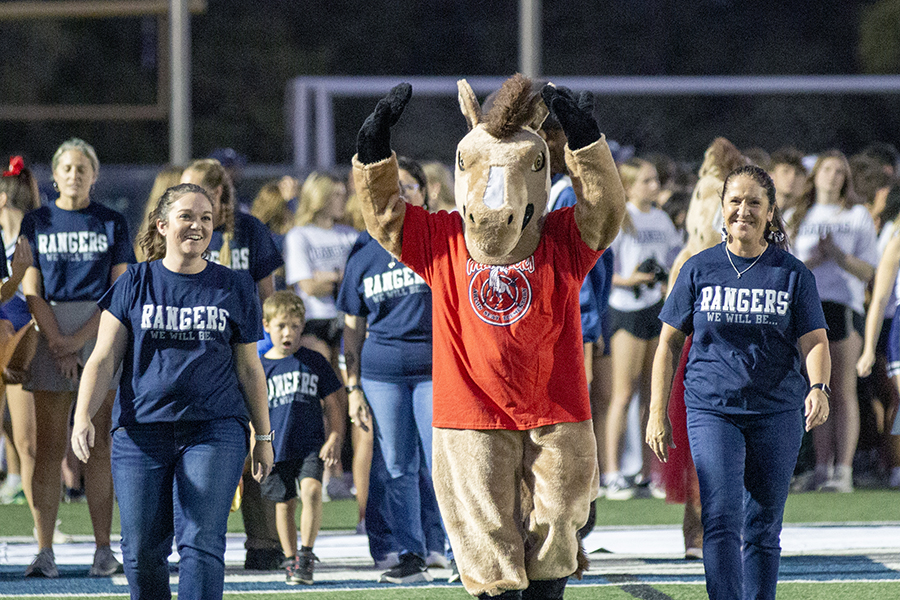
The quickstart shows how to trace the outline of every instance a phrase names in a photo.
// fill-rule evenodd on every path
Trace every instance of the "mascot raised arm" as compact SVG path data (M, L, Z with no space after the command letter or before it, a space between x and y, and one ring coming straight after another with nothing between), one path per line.
M580 576L578 528L584 524L598 488L597 461L583 357L578 292L587 273L618 232L625 210L625 195L608 146L592 115L592 96L546 86L535 94L530 80L518 74L505 82L490 110L485 115L467 82L459 81L459 102L470 129L457 148L455 190L457 212L432 214L406 203L399 192L397 159L390 146L390 128L397 122L413 92L408 84L400 84L379 102L358 133L358 152L353 161L354 178L369 233L392 254L427 281L433 294L433 476L436 494L463 584L469 593L480 598L562 598L568 576ZM548 148L537 132L549 109L558 118L569 140L565 155L578 200L575 206L546 214L550 180Z

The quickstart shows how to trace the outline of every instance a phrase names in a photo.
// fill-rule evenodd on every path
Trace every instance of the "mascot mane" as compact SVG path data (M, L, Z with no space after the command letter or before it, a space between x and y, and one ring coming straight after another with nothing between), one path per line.
M483 120L483 126L486 131L495 138L503 140L513 135L523 127L528 125L534 118L534 104L535 96L531 80L518 73L505 81L495 97L492 105Z

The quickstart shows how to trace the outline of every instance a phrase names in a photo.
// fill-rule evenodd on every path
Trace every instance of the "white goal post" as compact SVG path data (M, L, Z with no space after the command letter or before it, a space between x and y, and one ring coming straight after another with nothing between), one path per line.
M543 76L539 79L580 91L587 90L599 95L613 96L762 95L821 94L827 95L900 94L900 75L844 75L840 76L641 76L606 77ZM457 77L392 76L303 76L290 80L287 91L286 111L293 151L293 163L299 170L330 169L336 165L333 102L334 98L361 97L380 98L399 82L410 82L417 97L421 95L457 97ZM507 77L466 77L476 94L485 96L498 88Z

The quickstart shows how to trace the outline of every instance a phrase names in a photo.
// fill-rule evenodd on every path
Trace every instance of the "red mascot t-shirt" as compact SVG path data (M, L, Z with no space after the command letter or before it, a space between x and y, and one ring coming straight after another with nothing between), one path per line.
M433 291L433 425L440 428L524 430L557 423L586 421L591 418L583 356L579 298L582 281L602 253L585 245L575 224L573 207L547 213L540 242L534 254L518 264L506 266L483 265L472 260L467 250L460 216L456 213L432 213L407 204L403 229L402 262L425 279Z

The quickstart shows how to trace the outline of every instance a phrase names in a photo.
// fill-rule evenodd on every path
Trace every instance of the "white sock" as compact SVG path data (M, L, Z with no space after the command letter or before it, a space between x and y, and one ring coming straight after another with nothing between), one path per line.
M16 488L21 487L21 476L18 474L8 474L5 480L4 479L3 487L8 489L12 489Z
M834 478L838 480L843 480L852 479L852 466L844 465L837 465L834 469Z

